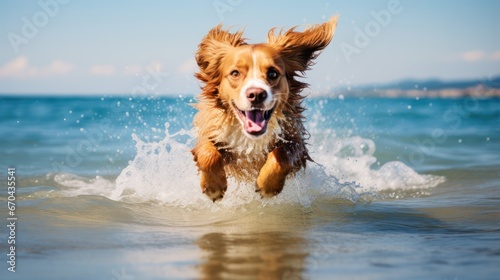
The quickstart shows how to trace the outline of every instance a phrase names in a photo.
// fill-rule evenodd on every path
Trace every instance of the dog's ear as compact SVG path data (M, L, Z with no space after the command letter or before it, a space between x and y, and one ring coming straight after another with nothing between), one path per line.
M336 27L338 19L338 16L332 16L328 21L322 24L312 26L306 29L302 32L295 31L294 27L285 32L281 31L276 36L275 32L275 28L271 29L268 34L268 44L277 50L285 61L287 72L293 76L304 73L307 70L313 65L313 61L325 47L329 44L333 37Z
M231 49L237 46L245 44L245 39L242 37L243 31L239 31L234 33L230 33L226 30L222 29L221 25L219 25L208 32L208 33L202 40L198 47L196 55L196 61L199 67L199 72L196 73L196 77L203 82L208 83L218 78L220 64L222 60Z

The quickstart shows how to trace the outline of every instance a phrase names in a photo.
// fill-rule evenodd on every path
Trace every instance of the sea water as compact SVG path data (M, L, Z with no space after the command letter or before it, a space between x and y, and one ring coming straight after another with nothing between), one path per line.
M222 201L214 203L201 193L198 172L190 153L196 138L191 122L195 111L190 104L196 101L190 97L117 97L29 97L1 96L0 101L0 139L1 221L0 279L498 279L500 258L500 99L469 97L458 99L394 98L307 98L305 104L307 108L308 149L314 162L309 162L307 168L288 180L282 193L272 199L262 199L254 191L254 183L240 183L230 179L227 193ZM15 272L9 271L10 245L13 233L15 240ZM9 169L15 171L15 193L8 194ZM8 227L12 217L16 218L13 232ZM14 216L7 208L15 204Z

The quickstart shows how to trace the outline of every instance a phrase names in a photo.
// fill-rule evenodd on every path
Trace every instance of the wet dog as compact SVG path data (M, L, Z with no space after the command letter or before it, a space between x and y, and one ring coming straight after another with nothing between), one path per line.
M271 197L280 193L283 188L287 177L306 167L306 162L310 159L305 142L308 134L304 126L304 111L302 91L308 85L298 80L310 67L321 51L330 43L335 31L338 17L334 16L324 23L310 27L301 32L294 28L276 33L274 28L269 31L266 43L254 44L247 44L241 31L230 33L219 25L208 32L199 45L196 55L196 61L199 67L196 77L204 84L194 107L199 110L192 121L199 137L192 151L196 163L201 173L201 190L214 201L222 199L227 187L227 177L231 176L241 181L256 181L256 190L263 197Z

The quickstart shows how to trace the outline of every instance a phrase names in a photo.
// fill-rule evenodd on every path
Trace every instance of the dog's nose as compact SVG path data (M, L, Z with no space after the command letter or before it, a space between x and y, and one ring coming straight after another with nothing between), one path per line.
M267 93L264 89L260 88L252 87L246 90L246 96L249 101L254 105L262 103L267 97Z

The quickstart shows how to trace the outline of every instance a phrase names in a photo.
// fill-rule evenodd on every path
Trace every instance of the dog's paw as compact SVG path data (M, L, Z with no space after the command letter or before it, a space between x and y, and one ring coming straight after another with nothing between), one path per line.
M206 195L214 202L222 200L225 192L225 189L215 189L211 187L208 187L201 190Z
M201 186L202 192L210 198L213 202L220 201L223 197L227 189L227 182L226 177L222 175L216 176L207 172L202 172Z
M267 198L271 198L279 194L281 192L277 191L269 192L268 190L264 188L260 188L257 184L256 187L255 192L260 194L260 196L262 199Z
M267 176L260 174L257 180L256 186L256 190L255 191L261 195L261 198L270 198L275 196L279 194L282 190L284 186L285 180L286 177L282 175L268 176Z

